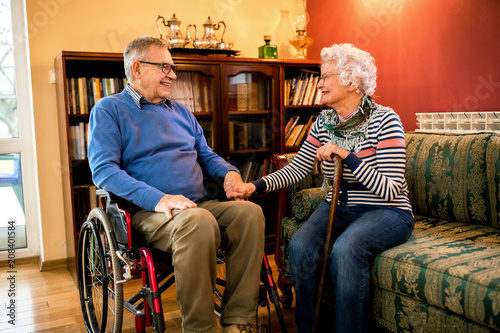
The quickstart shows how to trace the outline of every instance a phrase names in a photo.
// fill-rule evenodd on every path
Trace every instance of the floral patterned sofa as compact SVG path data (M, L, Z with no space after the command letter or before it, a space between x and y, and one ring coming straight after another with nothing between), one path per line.
M415 229L410 239L405 243L382 253L376 257L371 268L372 288L373 319L388 330L395 332L494 332L500 329L500 135L489 133L459 134L437 134L414 132L406 132L407 157L406 176L415 217ZM289 274L287 246L293 234L324 199L326 192L321 190L322 177L316 177L312 173L292 188L280 191L278 211L279 221L276 252L275 256L280 276L278 284L283 293L284 307L290 307L292 302L291 279ZM273 155L272 161L276 169L282 168L292 160L293 154Z

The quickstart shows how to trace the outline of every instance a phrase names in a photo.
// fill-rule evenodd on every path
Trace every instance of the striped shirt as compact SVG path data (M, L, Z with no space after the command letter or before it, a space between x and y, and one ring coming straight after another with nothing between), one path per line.
M359 153L352 151L343 162L343 173L339 204L362 209L369 209L375 206L389 206L393 208L401 209L411 214L412 209L408 199L408 187L404 176L405 172L406 156L404 131L399 117L392 109L373 103L373 110L370 116L365 140L361 142ZM255 182L258 191L273 191L290 186L304 178L312 169L317 149L330 141L330 136L322 122L322 117L318 117L312 127L308 137L291 163L286 167ZM334 166L333 162L324 161L322 165L324 174L328 179L332 179ZM326 198L327 203L331 201L331 189Z

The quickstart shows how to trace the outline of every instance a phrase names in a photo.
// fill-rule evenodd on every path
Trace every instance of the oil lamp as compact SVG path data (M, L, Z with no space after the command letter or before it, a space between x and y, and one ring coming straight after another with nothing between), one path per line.
M296 35L289 39L289 43L297 50L297 58L302 59L306 59L305 51L313 42L312 38L308 37L306 34L306 27L309 20L309 16L305 8L305 0L297 0L297 7L293 13L291 18L293 19L292 25L295 27Z

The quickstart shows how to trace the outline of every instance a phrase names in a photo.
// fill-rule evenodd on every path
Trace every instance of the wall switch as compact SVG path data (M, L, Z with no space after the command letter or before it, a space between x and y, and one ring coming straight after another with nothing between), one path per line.
M54 70L50 70L49 72L50 78L50 82L51 84L55 84L56 82L56 77L55 72Z

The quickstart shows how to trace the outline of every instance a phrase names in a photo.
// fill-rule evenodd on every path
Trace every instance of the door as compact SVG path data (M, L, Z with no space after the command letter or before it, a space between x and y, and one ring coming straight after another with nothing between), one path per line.
M40 255L38 230L40 218L38 199L35 150L31 85L27 48L28 40L26 34L26 14L24 1L6 0L0 0L0 261L9 260L11 270L15 267L15 259Z

